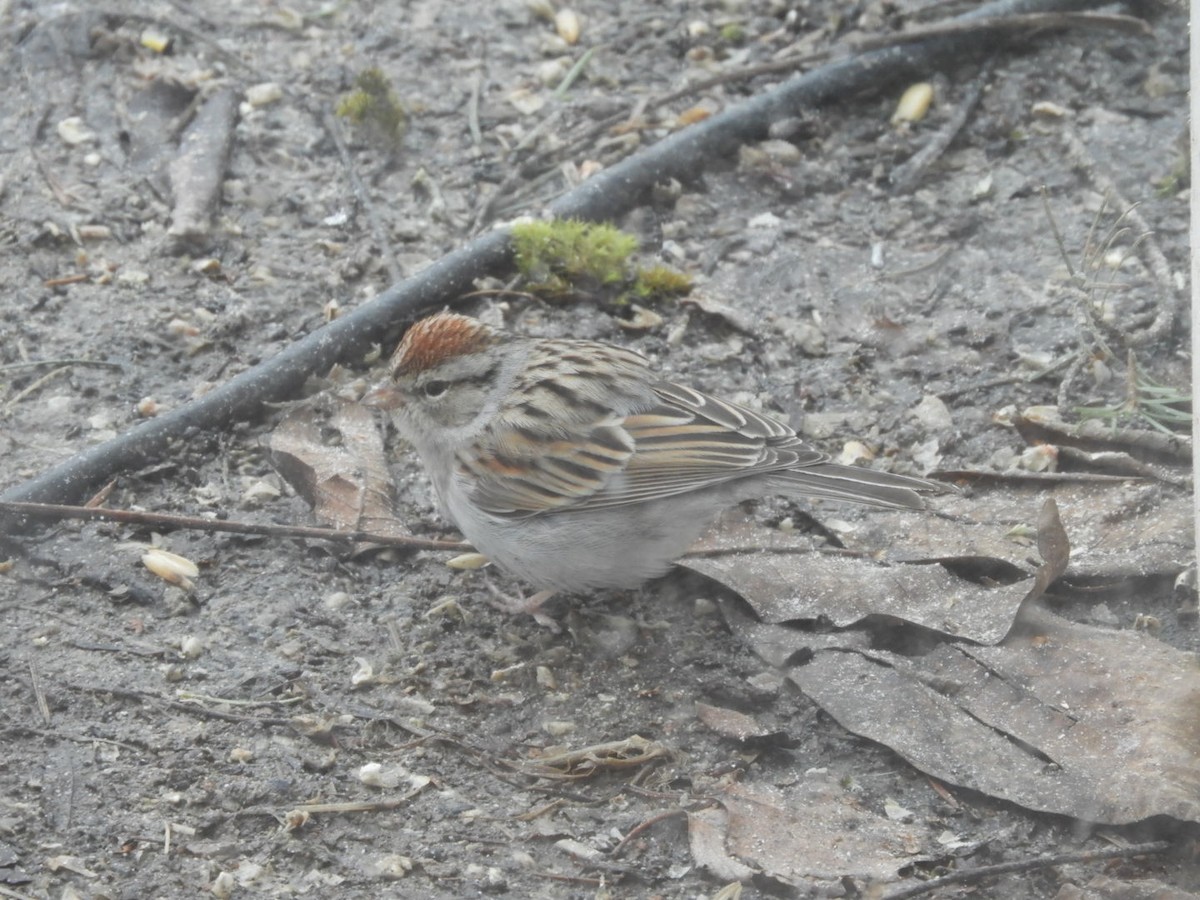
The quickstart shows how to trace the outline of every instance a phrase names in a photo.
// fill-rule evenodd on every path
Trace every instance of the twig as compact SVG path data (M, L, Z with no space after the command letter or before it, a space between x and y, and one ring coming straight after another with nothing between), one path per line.
M43 282L43 286L51 288L86 282L92 277L85 273L76 273L74 274L48 279Z
M52 721L50 712L41 683L41 677L35 661L30 660L29 667L31 683L31 687L35 696L37 707L44 723L47 727L51 725Z
M938 393L937 396L945 402L963 395L977 391L1016 383L1026 380L1023 376L1010 374L970 383Z
M185 432L206 435L257 415L265 404L291 397L312 373L328 369L333 363L358 357L406 321L471 289L476 278L508 270L512 259L507 231L489 231L384 293L198 399L145 422L114 439L86 450L0 495L1 500L59 502L78 498L119 472L132 470L161 458L169 450L176 452ZM929 38L916 44L873 51L815 69L681 131L593 176L549 206L548 213L559 218L610 221L635 206L654 185L673 177L693 178L713 159L726 157L745 142L763 139L774 121L921 73L968 53L989 49L987 35L971 32ZM1097 5L1101 0L995 0L961 17L965 21L1047 10L1072 10Z
M221 705L246 708L288 706L300 703L306 702L307 698L298 696L281 699L236 699L181 691L177 696L181 702L191 702L203 705Z
M59 359L31 360L0 365L0 371L10 371L31 368L54 366L68 367L77 366L104 368L121 371L125 368L122 364L77 358L61 358Z
M1168 841L1156 841L1122 848L1062 854L985 866L957 872L902 889L886 895L885 900L903 900L929 893L950 885L972 883L994 876L1016 872L1024 872L1063 865L1162 853L1169 849L1171 845Z
M1076 131L1065 124L1060 135L1072 164L1088 178L1099 192L1111 200L1122 211L1122 218L1127 220L1144 239L1144 254L1147 267L1158 285L1161 301L1157 314L1148 328L1137 333L1126 331L1121 334L1127 346L1137 347L1159 344L1172 331L1178 312L1180 295L1169 263L1152 236L1153 232L1134 204L1124 198L1113 179L1098 166Z
M213 718L236 723L248 723L259 726L291 727L295 721L290 718L237 715L210 708L194 702L185 702L173 700L145 691L101 685L74 685L72 689L90 693L109 694L120 698L161 704L173 709L204 717Z
M923 173L937 158L941 157L966 124L979 102L992 71L992 59L988 59L970 85L954 113L941 129L918 151L904 163L896 168L891 175L892 184L897 192L906 192L912 189Z
M369 543L416 550L440 550L461 552L472 549L471 545L461 542L419 538L410 536L378 534L365 531L347 531L314 527L248 523L139 511L34 503L0 501L0 511L19 516L55 520L65 519L109 521L186 530L316 539L342 543Z
M28 385L5 403L5 410L10 409L26 397L38 390L46 384L62 375L71 371L71 366L64 366L48 373L35 380Z
M70 741L87 745L102 744L118 747L127 751L139 753L147 749L147 745L139 745L102 737L92 734L77 734L55 729L39 728L21 724L11 724L4 727L1 733L8 734L18 733L23 734L32 734L53 739L57 741Z
M216 92L201 105L195 117L185 131L177 154L169 166L169 176L175 201L169 233L172 237L194 242L208 238L213 210L219 200L232 144L240 93L229 87Z
M1190 256L1191 288L1191 304L1190 317L1191 333L1190 344L1192 360L1191 369L1193 392L1200 383L1200 254L1193 243ZM1200 93L1194 89L1189 92L1189 105L1190 117L1188 158L1191 174L1200 171ZM1200 560L1200 492L1194 487L1200 477L1200 452L1193 458L1193 539L1196 552L1196 559ZM1200 222L1200 192L1193 186L1190 192L1190 217L1192 223ZM1190 59L1200 59L1200 30L1193 26L1190 30ZM1200 447L1200 415L1193 415L1192 445ZM1191 567L1191 606L1196 609L1197 599L1195 589L1195 563Z
M598 45L587 49L564 76L553 92L553 96L559 99L564 97L584 70L597 51L604 49L604 45Z
M19 892L0 886L0 897L12 898L10 900L36 900L30 895Z
M479 106L484 76L481 72L473 81L467 107L467 115L468 129L472 139L472 143L476 150L482 150L482 133L479 121Z
M656 824L675 817L688 815L688 811L681 808L669 810L646 819L630 830L612 850L610 856L614 858L618 857L626 846L640 834Z

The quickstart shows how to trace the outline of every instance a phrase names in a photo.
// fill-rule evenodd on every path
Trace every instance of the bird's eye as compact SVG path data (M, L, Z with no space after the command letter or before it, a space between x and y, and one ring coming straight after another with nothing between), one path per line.
M448 382L441 380L434 380L426 383L423 387L423 391L426 397L431 398L435 398L439 397L445 393L448 387Z

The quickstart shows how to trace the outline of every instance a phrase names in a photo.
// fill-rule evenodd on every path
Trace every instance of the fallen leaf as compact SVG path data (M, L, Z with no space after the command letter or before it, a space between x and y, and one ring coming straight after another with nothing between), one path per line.
M843 628L871 616L889 616L951 636L992 644L1005 637L1022 602L1041 593L1066 567L1066 558L1043 564L1052 568L1044 573L1030 572L1007 559L967 556L929 559L891 566L865 559L810 552L787 552L786 538L775 532L736 525L706 539L705 552L714 555L719 547L739 545L746 548L716 555L688 556L680 564L716 581L746 600L764 623L824 620ZM1004 546L1013 559L1027 555L1028 551L1009 542ZM770 548L753 551L755 541ZM969 571L978 577L963 577Z
M802 782L784 788L759 784L732 784L716 797L722 806L689 813L689 838L694 859L719 878L746 880L758 874L792 886L815 879L833 882L848 877L883 883L898 881L900 868L912 864L921 847L920 828L892 821L863 808L856 796L823 775L811 775Z
M403 535L409 533L393 514L393 484L379 432L371 412L357 403L325 400L315 403L298 405L288 413L272 433L270 440L271 460L280 473L312 507L315 518L322 523L346 530L359 530L388 535Z
M817 650L809 662L792 670L789 677L847 730L884 744L930 776L1027 807L1093 822L1121 825L1159 815L1200 822L1200 671L1194 654L1183 653L1141 632L1115 632L1073 623L1041 610L1022 611L1022 629L994 648L945 643L923 656L911 658L861 647Z

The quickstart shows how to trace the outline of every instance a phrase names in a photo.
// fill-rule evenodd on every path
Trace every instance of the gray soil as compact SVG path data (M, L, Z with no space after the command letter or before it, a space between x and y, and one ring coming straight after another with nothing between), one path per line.
M482 574L450 570L442 553L349 555L324 543L173 531L160 544L200 564L193 593L163 584L139 564L150 529L67 522L21 536L0 549L14 564L0 579L0 888L28 897L312 896L317 897L710 897L724 884L693 860L683 810L699 808L730 779L789 784L815 768L856 790L855 803L879 813L889 798L911 811L927 839L899 878L1106 845L1087 824L1036 814L953 787L953 804L891 751L847 733L731 636L715 607L718 588L697 578L673 575L633 593L556 599L559 633L492 608ZM582 2L582 38L572 49L525 2L365 4L153 4L101 18L86 3L0 2L0 490L136 424L142 399L174 409L319 327L328 303L352 310L389 286L387 252L407 275L467 242L475 215L513 168L511 149L552 115L530 147L549 151L601 118L704 77L768 60L798 41L813 53L856 32L887 35L919 10L917 4ZM952 119L980 71L977 61L929 74L936 96L928 118L904 130L888 123L904 84L812 113L784 145L756 147L662 193L634 222L645 251L696 277L702 296L732 306L745 325L673 302L656 307L661 326L624 329L613 306L585 297L557 306L521 297L476 298L457 307L529 333L596 338L636 347L674 377L789 418L832 455L860 440L897 471L992 466L1024 448L998 411L1058 403L1063 374L1025 378L1092 343L1063 256L1079 269L1089 228L1111 229L1125 202L1136 205L1173 272L1187 272L1187 192L1170 181L1186 155L1187 9L1159 9L1151 36L1101 29L1022 39L996 57L980 101L949 148L904 192L889 177ZM265 447L277 414L192 438L155 464L119 477L107 506L311 525L311 510L273 471ZM242 105L211 236L197 249L173 243L161 136L144 123L186 122L192 95L272 82L285 89L275 102ZM1123 281L1111 307L1112 380L1100 385L1091 366L1073 373L1063 395L1072 406L1121 400L1126 345L1167 300L1137 259L1091 277ZM1137 886L1149 878L1200 891L1200 867L1165 859L1068 865L989 879L974 890L985 897L1077 897L1101 874ZM398 145L341 122L365 195L359 195L322 117L370 66L385 74L409 114ZM560 162L608 164L667 133L688 108L725 108L783 75L712 87L644 114L640 128L600 136ZM569 779L535 778L520 766L552 746L585 747L639 735L673 751L657 764ZM416 462L397 447L398 516L420 534L447 535ZM1137 353L1154 380L1188 390L1187 332L1178 324ZM697 703L738 709L789 740L752 750L698 722ZM1177 647L1198 649L1194 624L1178 621L1169 595L1111 602L1123 626L1139 611L1159 614ZM747 884L742 895L857 896L873 887L847 878L799 885ZM870 517L870 511L769 501L753 512L762 521ZM540 68L596 50L561 101L541 82ZM559 166L521 206L496 208L501 219L532 212L570 186ZM368 805L293 821L288 812L313 802ZM949 420L913 412L925 396L947 393ZM146 30L174 39L167 55L138 43ZM547 103L523 113L509 99L519 88ZM950 829L971 847L947 852L935 839ZM1114 841L1146 839L1154 829L1107 830ZM381 765L385 786L363 783L366 765ZM1088 152L1088 163L1070 155L1066 133ZM478 143L468 121L478 91ZM1109 181L1124 199L1104 205Z

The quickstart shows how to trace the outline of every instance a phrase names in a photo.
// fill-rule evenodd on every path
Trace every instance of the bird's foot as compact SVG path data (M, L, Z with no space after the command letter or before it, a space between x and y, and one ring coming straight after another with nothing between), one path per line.
M558 592L551 590L541 590L526 598L518 588L515 596L503 592L489 580L484 582L492 596L488 601L491 606L512 615L528 614L540 625L556 633L561 631L560 625L543 609L543 604Z

